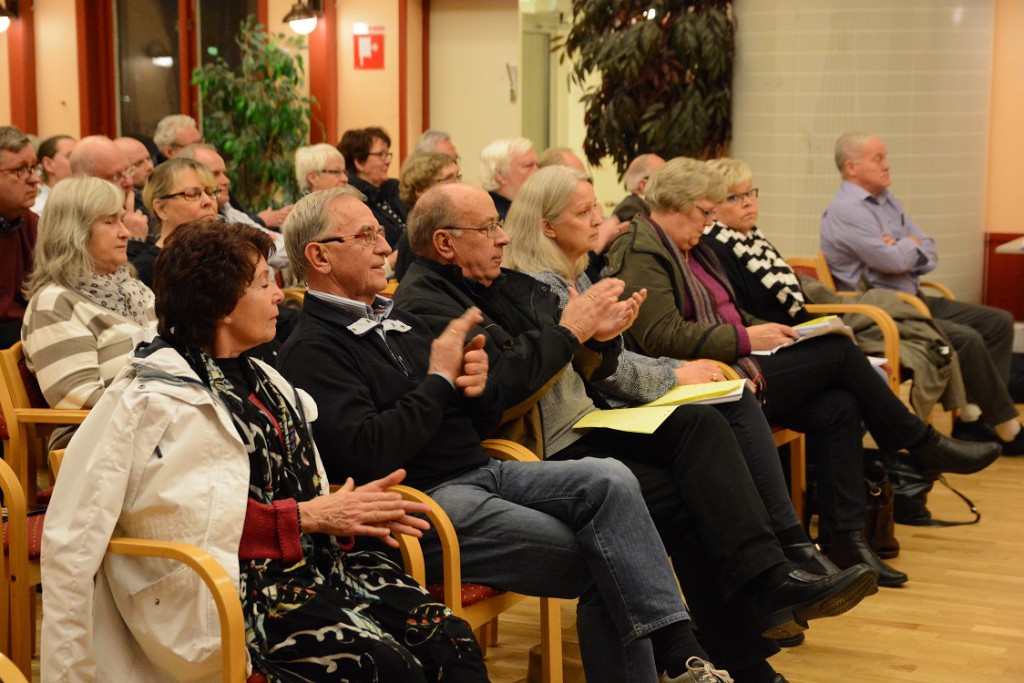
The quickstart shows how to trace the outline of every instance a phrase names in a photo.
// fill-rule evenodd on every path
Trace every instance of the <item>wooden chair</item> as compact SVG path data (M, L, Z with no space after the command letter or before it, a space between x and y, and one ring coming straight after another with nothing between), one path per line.
M891 316L882 309L871 304L808 304L804 307L811 314L838 315L854 313L867 317L878 326L883 336L884 354L886 361L886 371L887 381L891 390L898 395L902 379L900 369L899 332ZM816 258L794 257L786 260L794 272L816 278L830 290L835 292L835 284L823 256L820 252ZM853 296L854 292L837 292L841 296ZM923 308L924 303L913 297Z
M0 461L0 482L7 518L3 525L5 557L0 556L3 584L0 588L0 647L26 676L32 676L31 666L35 642L35 588L41 581L39 561L42 531L45 514L28 515L28 506L24 490L13 469L6 461Z
M2 653L0 653L0 683L30 683L27 679L12 661Z
M380 293L380 295L387 298L392 298L399 285L399 280L392 278L388 280L387 286Z
M484 585L463 583L461 575L461 560L456 531L447 515L428 495L407 486L397 486L392 489L400 492L405 499L426 504L432 509L427 516L440 539L443 556L443 584L426 585L422 553L417 546L407 557L406 546L416 539L400 538L407 572L462 619L466 620L476 633L482 652L486 655L486 647L497 642L497 619L500 614L528 597L517 593L498 591ZM556 598L540 598L542 679L546 683L560 683L562 679L562 651L559 603ZM538 461L532 452L511 441L494 439L483 442L485 449L492 458L503 460Z
M4 442L4 458L12 467L21 483L29 504L37 505L37 469L46 450L45 436L37 431L37 426L81 424L89 410L50 409L47 405L34 376L28 369L24 359L22 346L19 341L9 348L0 351L0 376L2 383L0 390L0 409L4 423L0 428L1 435L5 429Z
M307 289L303 287L301 288L283 288L282 291L286 301L294 305L297 309L301 310Z

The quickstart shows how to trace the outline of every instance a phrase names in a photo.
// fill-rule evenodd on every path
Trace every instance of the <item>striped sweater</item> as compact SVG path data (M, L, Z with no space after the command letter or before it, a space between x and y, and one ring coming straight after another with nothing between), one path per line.
M23 347L28 367L32 370L49 405L54 408L74 408L92 407L124 364L138 341L152 337L152 331L144 329L133 321L104 308L73 291L57 284L50 284L36 293L29 302L22 330ZM157 320L151 304L147 311L152 328Z

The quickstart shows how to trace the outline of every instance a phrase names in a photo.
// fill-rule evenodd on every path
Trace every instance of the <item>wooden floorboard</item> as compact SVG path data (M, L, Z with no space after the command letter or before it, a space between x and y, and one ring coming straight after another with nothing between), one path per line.
M805 644L782 652L770 661L792 683L836 683L852 681L886 683L1024 683L1024 505L1024 458L1001 458L984 472L970 476L950 476L949 481L975 501L983 516L979 525L944 528L897 526L897 535L902 547L900 557L890 562L911 577L909 583L901 589L882 589L845 616L812 622ZM488 651L488 669L494 683L509 683L526 678L528 649L539 641L538 601L530 599L518 605L500 619L499 643ZM939 484L929 497L929 507L938 519L969 519L965 505ZM576 642L574 606L565 600L562 611L566 641ZM948 432L948 420L938 419L938 427ZM39 681L37 659L34 680Z

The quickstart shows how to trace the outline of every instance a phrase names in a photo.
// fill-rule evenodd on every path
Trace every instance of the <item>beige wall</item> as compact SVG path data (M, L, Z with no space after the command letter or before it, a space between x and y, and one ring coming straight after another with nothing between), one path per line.
M1024 219L1021 215L1019 198L1024 187L1024 166L1021 162L1021 156L1024 151L1024 128L1021 124L1021 118L1024 113L1024 82L1020 79L1024 71L1024 42L1020 39L1024 27L1024 4L1017 0L995 0L990 131L988 150L988 180L986 200L985 225L987 230L993 232L1024 232Z
M399 125L398 75L398 0L346 0L338 4L338 124L339 136L347 129L379 126L385 129L392 138L392 150L397 157L401 132ZM353 23L384 26L384 70L355 70L353 34ZM397 159L391 163L390 175L397 177L399 164Z
M7 34L5 31L0 37L0 125L8 125L11 120L10 84Z
M981 289L993 27L993 0L901 0L897 7L889 0L739 0L735 5L738 27L735 79L733 155L749 163L762 193L760 225L785 255L808 255L817 253L819 217L841 182L833 161L834 140L845 130L868 130L882 135L889 149L894 191L912 217L936 240L941 259L933 278L946 283L964 300L979 301Z
M35 39L37 48L36 65L38 120L38 134L43 138L57 134L67 134L77 138L80 133L80 115L78 73L77 35L74 23L76 0L35 0Z
M520 32L518 6L516 0L431 0L430 8L430 127L450 132L462 158L462 173L467 183L479 182L479 155L484 146L496 138L519 135L521 128L519 103L510 101L506 64L520 65Z

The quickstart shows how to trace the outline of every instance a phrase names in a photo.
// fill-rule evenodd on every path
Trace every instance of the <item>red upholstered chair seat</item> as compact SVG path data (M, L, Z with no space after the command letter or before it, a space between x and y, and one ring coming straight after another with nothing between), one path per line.
M30 560L39 560L41 553L41 539L45 517L45 513L31 516L27 518L28 530L28 547ZM8 555L8 521L3 521L3 535L4 553Z
M501 594L506 591L497 590L484 585L471 583L463 583L461 586L461 594L463 606L468 607L483 600L491 598ZM438 601L443 603L444 599L444 584L428 584L426 587L427 592Z

